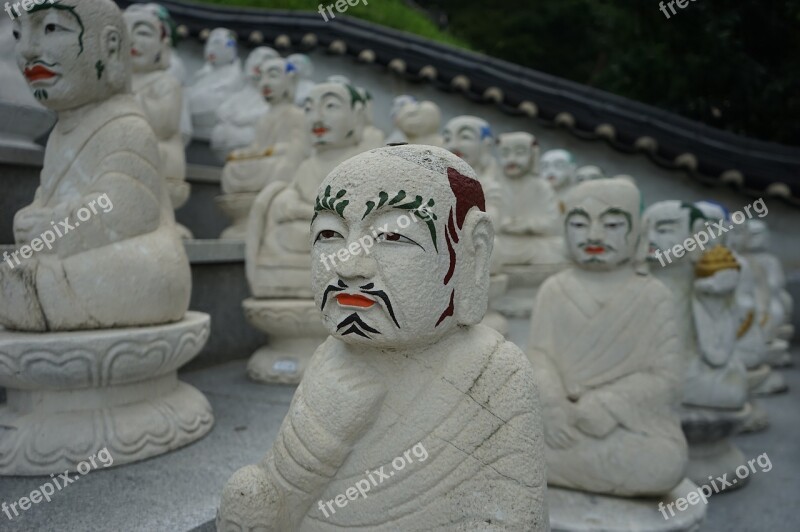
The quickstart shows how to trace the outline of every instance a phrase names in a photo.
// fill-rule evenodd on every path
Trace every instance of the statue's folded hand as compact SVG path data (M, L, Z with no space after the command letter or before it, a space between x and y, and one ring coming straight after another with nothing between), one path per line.
M362 364L355 363L351 360L342 361L343 356L339 353L331 353L303 385L306 403L323 425L325 429L345 442L354 443L374 420L381 406L387 390L379 375Z
M563 404L565 405L551 407L544 410L545 416L545 440L547 445L552 448L561 449L565 449L573 446L582 438L579 432L575 426L577 414L574 407L570 404Z
M14 218L14 233L17 243L28 243L35 238L40 236L45 230L50 229L54 214L52 210L38 207L31 205L17 212Z
M602 438L608 435L618 424L617 420L597 401L588 399L584 396L577 404L577 413L576 424L579 429L586 434L598 438Z

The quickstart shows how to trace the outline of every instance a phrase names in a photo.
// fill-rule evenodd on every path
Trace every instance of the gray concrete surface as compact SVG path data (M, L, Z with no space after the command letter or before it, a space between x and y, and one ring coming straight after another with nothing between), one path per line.
M94 470L54 495L50 503L42 501L11 522L0 512L0 531L159 532L210 531L220 492L227 478L241 466L258 461L271 445L294 392L293 387L259 385L246 380L244 360L196 371L183 373L181 377L204 392L214 408L217 423L211 433L199 442L169 454L125 467ZM800 490L800 424L797 419L800 406L800 367L782 370L791 387L790 393L762 400L772 419L772 426L765 432L737 437L735 441L748 460L767 452L773 467L771 471L754 473L747 488L715 495L709 503L707 522L702 530L710 532L790 532L798 529L794 513ZM0 478L0 502L15 502L40 486L47 478ZM527 337L527 324L520 319L511 323L511 338L523 345ZM796 359L800 349L794 348Z

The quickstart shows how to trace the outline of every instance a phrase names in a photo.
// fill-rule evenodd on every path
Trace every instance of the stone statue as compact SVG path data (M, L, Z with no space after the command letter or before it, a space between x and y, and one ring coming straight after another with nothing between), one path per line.
M167 9L163 5L155 3L143 4L148 9L159 18L170 37L169 42L169 64L167 68L167 72L177 79L182 88L186 86L191 81L183 61L178 54L176 49L179 39L177 29L177 25ZM193 131L188 97L182 97L181 108L180 129L184 147L188 146L192 139Z
M604 179L606 177L603 172L599 167L591 165L587 165L577 169L575 173L574 180L574 184L576 185L580 184L585 181L589 180Z
M393 141L399 143L404 142L412 144L422 144L442 147L443 139L439 133L442 118L440 109L435 103L428 101L419 102L415 98L408 96L397 97L393 106L392 117L394 124L399 134Z
M124 16L132 43L131 51L133 72L132 81L133 92L157 138L161 163L160 171L165 180L172 205L176 210L185 204L190 194L190 186L186 181L186 164L181 127L181 115L183 107L183 90L179 82L168 70L172 58L171 35L168 19L159 16L168 17L168 13L154 4L134 4L125 11ZM182 225L177 225L182 238L192 238L191 232Z
M247 220L252 203L266 185L277 180L288 182L301 160L308 156L310 138L303 111L293 103L297 80L295 67L288 61L279 57L270 57L258 66L262 73L259 83L259 91L270 105L270 109L259 121L255 137L251 144L230 153L222 174L221 186L223 194L217 202L233 220L233 225L222 233L222 239L244 240Z
M728 250L720 247L717 255L703 256L704 262L697 265L699 274L695 272L696 264L704 251L695 245L683 256L665 260L664 252L684 243L704 228L707 217L694 205L675 200L669 200L650 205L644 215L647 222L651 271L670 291L674 299L673 315L687 372L683 393L683 404L696 407L735 409L742 408L747 399L747 385L744 365L733 359L736 335L727 333L738 330L738 313L733 292L738 283L740 267ZM720 271L711 270L707 262L722 254L727 259L714 262Z
M14 231L19 250L0 264L0 338L0 385L7 388L8 400L0 412L5 430L0 431L0 474L33 475L76 467L93 450L107 445L118 465L173 450L206 434L213 421L209 404L197 390L178 381L175 370L200 352L208 336L209 316L187 311L191 288L189 262L174 226L174 217L161 169L158 140L131 91L131 45L122 13L111 0L83 0L72 3L41 4L14 22L16 60L37 100L58 113L58 121L48 140L40 182L32 203L15 214Z
M505 203L507 207L502 216L498 239L498 251L502 265L555 264L565 262L563 243L561 218L553 189L538 174L539 145L534 136L524 132L501 134L498 140L499 161L503 171L500 181L506 195Z
M303 107L308 96L315 84L312 78L314 70L312 62L308 55L300 53L296 53L288 55L287 59L291 64L295 66L297 74L297 88L295 92L295 104L301 107Z
M245 313L256 325L271 334L271 343L252 357L247 371L252 378L272 382L298 382L307 361L325 336L312 300L313 294L308 284L311 268L311 251L308 239L308 228L313 216L317 188L330 171L341 162L361 152L377 147L363 136L365 100L357 89L349 85L328 82L316 85L309 95L305 108L306 130L311 133L313 153L298 166L289 182L276 181L266 186L257 196L248 219L246 238L246 274L253 298L245 301ZM287 375L280 375L275 365L289 369ZM295 328L285 325L285 321L303 325ZM292 332L291 340L277 340ZM280 330L274 329L281 322ZM303 346L296 345L302 340Z
M668 290L655 278L638 273L636 267L646 253L647 240L640 237L640 193L633 184L612 179L586 182L574 188L566 198L566 246L576 266L550 277L542 286L537 297L531 325L529 356L537 373L545 416L549 485L625 497L664 495L681 482L687 462L687 448L674 407L678 405L683 371L674 324L672 303Z
M545 152L541 159L541 174L553 188L559 201L562 201L569 190L574 186L575 177L577 166L573 155L569 151L562 149L556 149Z
M764 331L766 340L771 345L779 344L785 352L787 343L793 335L793 326L791 320L793 301L786 289L786 281L782 265L776 257L768 252L769 242L769 229L766 223L757 219L751 219L746 221L743 228L742 245L743 253L747 258L753 268L756 281L756 294L760 317L759 323Z
M501 227L501 214L505 209L505 194L499 182L499 171L496 160L492 154L494 139L490 126L485 120L474 116L463 115L454 118L447 122L443 131L444 147L466 161L476 172L483 188L487 203L487 210L496 227Z
M241 65L238 55L236 35L230 30L223 28L217 28L211 31L205 45L204 54L206 62L204 66L194 74L192 83L187 89L187 95L190 105L195 138L210 140L212 132L218 121L217 111L227 99L241 88L244 82Z
M211 141L211 147L220 160L225 161L230 153L237 149L243 148L253 143L256 134L257 126L269 109L269 105L259 88L261 73L260 67L267 58L280 58L280 54L272 48L262 46L254 49L249 55L244 65L244 71L245 83L240 90L234 93L222 104L217 112L218 121L212 132Z
M549 530L546 507L543 435L533 372L520 350L489 328L478 325L486 309L493 230L476 174L467 164L441 148L410 145L376 149L340 164L319 187L311 231L314 299L330 337L316 350L273 446L260 463L239 469L223 489L217 520L217 530L305 531L326 529L386 531L459 530ZM326 268L324 262L361 244L365 250Z

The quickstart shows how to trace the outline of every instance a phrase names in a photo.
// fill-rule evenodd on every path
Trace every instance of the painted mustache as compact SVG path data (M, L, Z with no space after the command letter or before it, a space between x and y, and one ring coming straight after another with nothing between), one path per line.
M338 280L337 285L330 285L324 290L321 306L323 311L328 301L329 296L333 293L335 298L340 305L349 307L370 308L376 303L375 298L381 299L388 313L395 324L399 329L400 326L388 295L383 290L374 290L374 283L369 283L359 287L359 294L343 293L349 286L341 280Z

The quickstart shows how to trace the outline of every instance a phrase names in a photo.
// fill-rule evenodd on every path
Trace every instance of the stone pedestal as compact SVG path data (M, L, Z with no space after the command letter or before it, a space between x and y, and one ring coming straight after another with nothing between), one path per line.
M317 348L327 337L329 333L323 326L319 310L312 299L263 299L249 298L242 302L247 321L270 337L267 345L260 348L251 356L247 368L248 376L256 381L274 384L296 384L300 382L308 362Z
M197 355L209 337L210 317L205 314L189 311L180 322L149 327L36 334L0 330L0 386L7 387L7 402L0 409L0 475L43 475L66 470L75 470L78 464L105 446L114 459L113 466L131 463L162 454L193 442L205 435L212 427L214 419L209 402L197 389L178 380L177 369Z
M530 318L534 302L539 286L550 276L564 269L569 264L549 264L526 266L512 266L503 268L503 272L508 276L508 290L503 296L494 301L490 301L490 307L508 318Z
M258 193L235 193L221 195L214 198L217 205L232 222L232 224L224 230L220 236L221 240L237 240L244 241L245 237L249 213Z
M666 507L678 498L685 498L689 493L698 489L690 480L685 479L668 494L659 498L623 498L569 490L548 486L547 497L552 532L694 532L699 530L706 513L706 505L701 501L694 505L690 505L683 511L675 511L674 517L665 509L669 518L665 519L659 509L660 502Z
M779 338L775 338L769 345L766 362L773 368L783 368L792 366L794 363L789 350L789 342Z
M680 412L683 431L689 445L689 464L687 468L687 477L698 485L708 484L710 476L715 479L727 473L728 478L737 479L735 471L738 466L746 463L744 455L728 439L739 432L750 415L752 408L748 403L742 409L734 411L708 408L682 407ZM733 483L727 490L743 487L747 482L748 477Z

